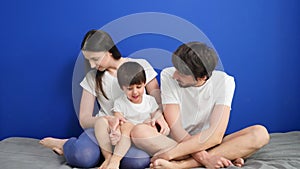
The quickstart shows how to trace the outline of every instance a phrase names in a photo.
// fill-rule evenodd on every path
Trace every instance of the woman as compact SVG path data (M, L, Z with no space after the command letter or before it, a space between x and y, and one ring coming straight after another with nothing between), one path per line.
M90 30L85 36L81 45L81 50L85 58L89 63L92 69L86 76L80 84L83 88L79 113L79 121L85 132L81 134L78 138L62 139L50 138L52 137L45 138L40 141L41 144L53 150L60 155L64 155L68 164L77 167L94 167L101 164L103 161L99 147L95 138L95 134L93 128L96 121L100 117L105 117L109 121L113 122L117 121L120 122L124 119L118 119L112 116L111 109L112 109L114 100L122 94L122 91L118 85L116 73L119 66L128 61L132 61L137 62L142 65L146 73L146 89L147 93L155 97L159 105L161 105L160 92L158 83L155 77L157 74L148 62L143 59L134 59L122 57L118 49L111 38L106 32L98 30ZM131 147L120 164L120 168L144 168L148 166L150 162L150 157L144 152L134 147ZM168 133L169 128L162 115L156 122L161 128L161 133L163 134ZM96 116L93 116L94 104L96 97L101 108L99 112Z

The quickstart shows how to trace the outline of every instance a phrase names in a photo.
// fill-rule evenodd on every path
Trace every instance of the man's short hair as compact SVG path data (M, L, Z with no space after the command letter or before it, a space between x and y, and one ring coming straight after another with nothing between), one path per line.
M146 83L146 77L145 72L143 68L139 63L135 62L125 62L118 68L117 75L118 82L121 89L122 89L123 86L128 86L138 84Z
M184 74L187 75L192 75L196 78L194 79L200 78L207 77L207 80L212 74L212 72L215 68L218 62L218 58L216 52L205 44L200 42L188 42L190 43L183 44L176 49L172 56L172 62L174 66L179 72Z

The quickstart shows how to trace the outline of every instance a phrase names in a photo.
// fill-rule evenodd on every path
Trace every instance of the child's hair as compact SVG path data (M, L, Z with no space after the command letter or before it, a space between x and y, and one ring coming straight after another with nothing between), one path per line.
M118 68L117 75L118 82L121 89L122 89L123 86L137 85L138 84L146 83L146 76L145 72L143 68L139 63L135 62L125 62Z

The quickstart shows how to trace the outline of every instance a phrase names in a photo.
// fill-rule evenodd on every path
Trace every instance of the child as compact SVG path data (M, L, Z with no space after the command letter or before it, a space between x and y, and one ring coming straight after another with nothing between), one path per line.
M161 116L161 112L157 103L156 102L154 97L145 94L145 85L146 79L145 72L142 66L136 62L127 62L122 64L119 68L117 72L117 77L120 88L123 90L124 94L115 100L113 110L112 110L115 117L117 117L114 123L103 118L98 119L95 125L95 134L98 141L105 160L99 168L99 169L108 168L118 168L121 160L131 146L130 133L133 126L139 123L147 123L153 127L155 127L155 120ZM112 151L113 145L115 145L113 153ZM111 128L108 126L114 126Z

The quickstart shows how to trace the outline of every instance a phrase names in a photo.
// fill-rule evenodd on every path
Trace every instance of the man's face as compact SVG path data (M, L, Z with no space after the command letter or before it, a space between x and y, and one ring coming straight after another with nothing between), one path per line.
M175 79L178 83L179 86L185 88L189 87L194 86L198 83L197 82L194 77L195 76L190 75L186 75L181 73L177 70L176 70L173 75L173 79Z

